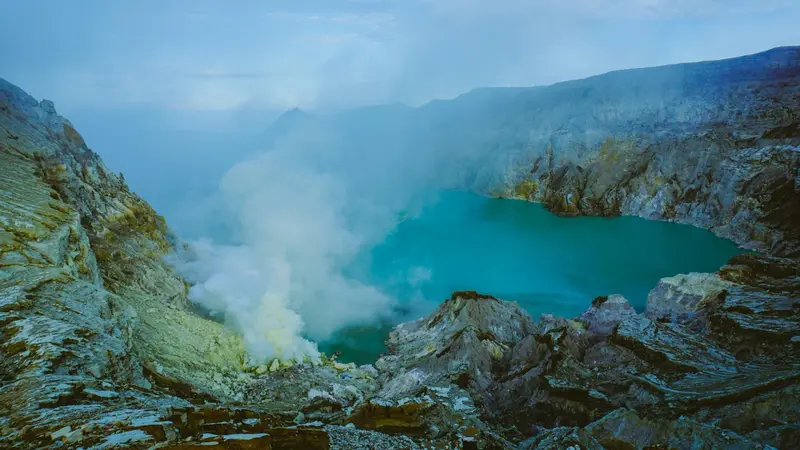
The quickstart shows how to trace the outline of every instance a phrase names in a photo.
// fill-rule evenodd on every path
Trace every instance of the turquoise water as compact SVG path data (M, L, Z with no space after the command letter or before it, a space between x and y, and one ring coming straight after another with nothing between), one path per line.
M443 192L435 203L423 209L419 215L401 222L388 238L364 257L365 279L409 305L417 316L431 310L455 290L475 290L506 300L516 301L535 316L546 313L567 317L577 316L589 306L593 298L601 295L622 294L639 310L644 307L647 295L660 278L680 273L716 271L733 256L742 252L731 242L717 237L708 231L685 225L628 217L608 218L590 217L566 218L555 216L538 204L506 199L492 199L465 192ZM384 349L382 342L392 323L379 326L348 330L322 346L324 351L341 350L343 359L370 363ZM416 319L399 313L396 322Z

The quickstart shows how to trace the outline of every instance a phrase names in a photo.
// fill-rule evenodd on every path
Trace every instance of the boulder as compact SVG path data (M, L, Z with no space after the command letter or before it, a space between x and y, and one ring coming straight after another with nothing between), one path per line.
M446 386L455 385L467 390L477 401L482 398L493 379L493 367L501 363L509 350L523 338L534 333L536 328L530 315L517 305L474 292L456 292L429 316L410 323L400 325L393 330L386 343L390 353L375 365L383 373L386 380L378 396L389 401L417 395L424 386Z
M596 342L604 339L611 334L617 325L626 319L636 315L635 309L631 306L626 298L620 295L612 295L605 297L598 297L592 302L592 306L580 316L578 320L584 324L591 340Z
M672 322L683 323L691 321L704 306L703 302L713 300L727 289L733 285L729 282L724 280L717 274L690 273L661 279L653 290L648 294L645 315L649 318L656 320L667 320Z

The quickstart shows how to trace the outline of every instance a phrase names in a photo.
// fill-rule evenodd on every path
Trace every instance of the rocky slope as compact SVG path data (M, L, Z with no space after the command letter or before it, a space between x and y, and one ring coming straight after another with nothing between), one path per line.
M144 201L129 191L122 178L110 172L66 119L57 115L51 102L40 102L0 79L0 269L0 321L3 327L0 356L3 385L0 391L0 443L24 439L39 443L47 439L53 426L81 421L86 424L108 412L123 408L139 408L142 412L167 405L188 405L187 401L153 392L155 382L173 393L183 392L202 397L233 399L244 356L241 339L218 324L200 318L187 310L186 284L161 258L174 244L164 221ZM91 398L109 400L103 404L93 404Z
M562 215L635 215L652 219L673 220L706 228L747 247L787 256L800 253L800 47L778 49L756 55L731 60L619 72L545 88L514 98L519 114L505 119L500 128L516 132L517 148L508 151L508 169L500 171L504 178L499 187L490 183L484 188L506 195L544 203L550 210Z
M650 219L678 221L711 230L746 247L784 256L800 255L800 150L800 47L789 47L729 60L623 71L539 88L482 88L452 100L438 100L418 108L395 106L365 108L328 117L314 117L293 112L290 120L278 121L268 135L273 141L282 137L296 144L304 136L325 134L326 142L337 141L362 150L361 158L401 154L403 159L392 163L400 172L419 173L421 166L430 170L411 181L472 190L485 194L540 202L560 215L635 215Z
M604 98L602 108L556 110L539 138L527 128L527 145L485 170L506 169L502 184L483 183L481 172L466 172L475 189L501 186L509 194L543 202L565 214L639 214L692 222L771 253L740 255L715 274L685 274L663 279L651 292L645 313L637 314L621 296L597 297L580 318L531 317L514 304L471 292L457 292L429 316L397 327L388 339L389 352L373 365L357 367L327 358L320 364L248 366L240 337L195 313L186 299L186 284L162 259L179 244L162 219L92 152L68 121L57 115L51 101L38 102L8 82L0 81L0 448L267 448L282 449L465 448L580 449L659 448L800 448L800 266L796 260L797 212L797 84L797 49L783 49L748 59L671 69L685 74L670 103L660 97L628 111L618 105L632 98L613 94L627 86L638 106L649 91L618 73L590 82L610 89L584 92L581 82L488 96L509 108L525 99L525 112L540 102ZM643 78L651 90L676 78L656 71ZM661 117L660 125L646 128L642 117ZM488 123L498 125L513 115L502 113ZM730 117L729 125L713 125L718 117ZM686 86L703 85L698 98ZM482 108L486 98L467 98Z

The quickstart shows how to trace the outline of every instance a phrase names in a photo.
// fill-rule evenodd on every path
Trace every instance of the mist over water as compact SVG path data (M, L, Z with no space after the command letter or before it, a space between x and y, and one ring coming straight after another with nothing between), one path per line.
M661 278L681 273L715 271L733 256L742 252L731 242L717 237L711 232L686 225L653 221L632 217L601 218L597 217L564 218L553 215L541 205L522 201L486 198L468 192L448 191L440 193L438 202L429 204L417 217L401 222L385 241L361 256L362 273L367 274L364 280L402 302L428 299L426 307L432 308L458 290L474 290L518 303L535 316L549 313L565 317L576 317L588 308L594 298L601 295L622 294L639 310L643 309L649 292ZM363 363L369 362L386 349L381 345L390 329L390 323L379 326L347 329L322 345L326 351L342 350L344 358ZM397 316L394 321L412 320L417 317Z
M401 214L409 214L426 201L431 171L436 167L429 158L410 150L402 153L399 138L379 148L374 146L380 140L373 136L349 139L322 126L304 127L301 122L312 119L299 112L291 112L277 122L267 150L238 163L223 176L216 193L204 201L204 211L214 211L202 219L215 227L209 238L194 242L189 251L172 260L192 285L189 298L219 316L244 335L250 355L256 360L319 358L316 342L328 340L336 331L350 327L367 326L393 320L399 299L375 285L369 278L352 271L361 255L380 244L396 225ZM292 131L283 135L280 120L291 122ZM416 303L404 298L403 309L417 308Z
M317 359L322 351L342 350L350 358L369 362L381 351L386 332L395 323L416 319L431 310L455 290L476 290L520 303L534 314L549 313L570 317L581 313L595 296L620 293L640 307L659 278L679 273L716 270L737 252L736 247L706 231L685 226L630 218L557 218L535 204L487 198L452 189L459 188L485 192L522 161L515 160L524 128L517 113L500 114L517 91L536 96L536 90L492 92L474 92L451 103L436 103L414 110L398 106L359 109L325 117L292 110L279 117L259 140L260 145L225 173L213 194L190 206L197 211L191 237L206 236L172 260L191 284L190 299L218 316L244 336L249 353L255 361Z
M193 284L189 298L219 315L244 335L251 355L255 360L317 358L321 351L342 351L344 359L367 364L384 350L383 341L394 324L415 319L428 312L456 290L475 290L518 303L534 315L550 313L566 317L578 316L597 295L622 294L641 310L648 294L660 278L680 273L715 271L741 249L707 231L684 225L633 218L559 218L539 205L521 201L494 199L463 191L418 191L413 195L397 196L393 204L378 203L390 198L380 191L353 191L355 184L327 169L337 166L331 161L299 165L298 146L292 150L277 150L238 164L222 180L220 193L233 220L235 246L206 240L193 243L191 255L183 255L178 266Z

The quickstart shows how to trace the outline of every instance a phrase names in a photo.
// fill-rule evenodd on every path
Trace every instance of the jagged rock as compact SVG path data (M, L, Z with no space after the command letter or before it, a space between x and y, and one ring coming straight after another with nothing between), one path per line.
M607 448L628 448L635 449L658 448L681 449L709 448L742 449L763 449L767 447L748 440L732 432L724 430L714 426L701 424L689 419L681 418L675 421L663 420L651 420L640 418L634 412L620 409L613 412L586 427L586 431L590 433L600 444Z
M425 388L423 393L415 397L404 398L396 401L387 401L379 398L373 399L357 408L347 420L360 428L391 433L400 433L411 436L438 438L445 436L452 436L474 426L483 426L477 418L478 411L468 393L456 387L431 387Z
M331 426L325 428L330 437L331 449L338 450L371 450L414 449L421 448L414 441L405 436L390 436L385 434L372 431L355 429L355 427L347 427Z
M209 447L237 450L276 449L293 450L328 450L330 446L328 433L318 429L287 428L283 429L274 429L269 433L221 434L221 435L210 433L203 435L200 439L182 443L169 445L161 448L180 450L197 449L205 449Z
M99 450L109 449L131 447L148 447L155 444L155 440L148 434L140 430L132 430L109 435L100 443L91 448Z
M612 341L617 344L630 349L652 364L675 373L682 373L706 370L714 370L725 367L732 367L736 365L736 360L733 355L719 348L710 341L701 336L696 335L680 325L676 324L663 324L640 316L636 316L621 323L616 330L612 337Z
M438 406L432 401L418 401L410 400L402 404L392 404L370 403L358 409L349 419L351 423L355 424L358 428L414 436L426 436L429 432L429 421L424 416Z
M602 450L605 448L588 432L579 428L559 427L542 433L534 438L521 443L520 448L526 450Z
M203 449L210 447L238 450L253 450L271 448L271 440L269 435L265 433L259 433L257 434L245 434L223 435L208 434L199 440L195 441L171 445L163 448L178 450Z
M795 294L800 293L800 287L797 283L797 279L800 275L800 265L796 259L781 258L753 253L747 253L733 257L719 272L720 277L727 281L757 288L771 293L780 292L786 292Z
M599 297L594 300L591 307L578 318L586 327L593 341L603 340L609 335L619 323L637 314L634 309L623 296L617 295L611 295L606 297Z
M767 363L784 363L788 361L797 361L800 356L800 303L797 299L800 294L800 264L795 260L752 254L745 254L733 258L718 274L733 285L715 305L709 315L710 329L740 358L758 358Z
M299 364L270 373L257 378L247 385L244 399L250 403L259 405L269 410L295 414L302 413L305 421L322 420L329 423L337 418L341 419L352 412L353 408L365 402L366 398L377 390L377 381L372 371L339 364L344 370L337 369L336 362L329 362L321 365Z
M769 445L780 449L797 447L800 442L800 402L796 401L800 393L800 387L796 384L782 388L757 394L753 397L719 407L712 405L702 408L691 416L696 420L703 423L715 423L721 428L733 430L753 441Z
M430 316L411 323L400 325L390 334L387 344L390 354L378 362L376 367L391 378L383 386L378 396L387 400L394 400L417 395L424 386L441 386L458 385L480 399L492 380L492 367L503 358L506 352L522 338L533 333L535 327L529 314L516 305L473 292L456 292Z
M588 343L588 337L584 325L579 321L566 319L554 316L550 314L545 314L540 317L538 323L540 331L538 334L538 340L545 343L554 352L559 352L564 353L574 358L580 359L585 348Z
M648 296L646 310L646 316L652 319L662 320L666 319L673 322L684 323L693 319L697 311L703 308L702 302L712 300L730 287L731 283L724 280L716 274L705 274L694 273L683 275L678 275L661 279L657 285Z
M707 301L699 302L692 317L674 315L675 323L669 317L659 322L635 313L620 299L609 322L603 322L602 305L599 300L576 322L545 316L540 319L536 333L521 340L509 353L507 375L495 376L490 411L499 412L498 418L514 426L524 434L537 434L542 426L587 426L591 421L600 420L613 409L624 406L652 414L657 410L671 417L703 411L704 417L721 408L748 408L762 392L784 389L799 380L800 372L788 361L798 361L790 352L786 361L753 359L757 354L734 355L730 350L736 341L717 326L719 316L736 312L751 322L762 313L787 311L779 314L787 329L798 326L797 317L791 313L784 294L767 292L751 286L747 294L731 294L748 287L725 280L726 291L714 291ZM776 417L778 424L758 427L775 442L793 434L791 426ZM652 300L664 304L675 298L674 291L655 289L651 295ZM754 431L743 424L737 424L732 431L748 435ZM745 298L762 307L747 309L738 307ZM719 283L719 276L701 278ZM677 429L678 439L689 439Z
M467 187L505 196L540 202L556 214L609 216L626 215L675 221L710 229L747 247L787 256L800 254L800 193L796 181L800 171L799 139L796 133L800 106L800 48L790 47L730 60L618 73L521 92L510 100L500 96L486 108L506 112L492 121L490 137L472 144L477 156L464 177ZM498 149L496 143L522 135L527 137L520 145ZM470 135L482 136L473 128Z
M243 354L241 339L220 325L199 317L186 309L186 285L161 257L172 248L165 222L144 201L130 192L121 177L112 173L88 147L70 123L57 114L51 101L38 102L16 87L0 80L0 200L0 322L3 326L0 344L0 414L11 429L0 437L0 446L23 439L32 445L50 445L52 432L67 426L82 432L66 438L90 442L97 439L96 432L80 428L118 408L149 411L171 405L182 405L186 401L152 390L154 382L178 395L230 399L237 397ZM139 433L119 437L138 440Z
M540 319L538 326L539 332L524 339L512 350L507 372L491 389L491 401L489 411L505 422L513 424L525 435L530 435L540 426L582 425L592 421L600 411L613 409L606 397L593 387L595 375L580 362L589 343L584 324L544 314Z
M415 322L398 326L390 335L387 345L390 352L376 363L380 388L373 398L354 410L348 421L362 428L434 439L459 436L471 429L480 430L481 439L493 439L491 433L478 417L480 411L476 403L485 400L485 390L492 382L492 370L503 365L508 350L522 338L535 330L532 319L516 305L473 292L456 292L432 314Z

